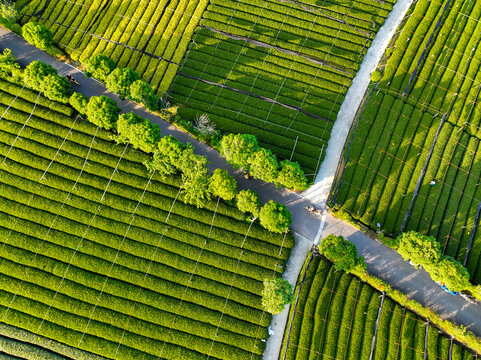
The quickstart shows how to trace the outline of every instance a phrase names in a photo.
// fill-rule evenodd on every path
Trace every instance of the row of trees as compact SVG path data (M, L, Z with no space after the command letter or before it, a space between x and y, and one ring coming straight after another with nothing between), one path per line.
M405 261L410 261L415 266L420 266L426 270L434 281L440 282L444 282L447 288L452 291L461 291L466 290L473 294L479 299L481 296L481 287L472 285L469 280L470 278L468 271L459 261L449 256L442 254L439 243L434 237L421 235L415 232L406 232L397 238L398 244L398 251Z
M114 100L105 96L94 96L88 99L83 95L72 91L68 80L58 75L56 69L40 61L32 61L19 76L27 87L42 92L50 99L64 103L68 103L80 114L97 126L115 132L113 139L119 143L130 143L133 147L148 153L152 153L152 157L145 164L150 171L156 171L162 176L180 174L182 178L183 197L184 202L201 207L214 196L233 203L243 212L251 214L254 219L259 218L261 225L270 231L281 233L287 230L291 222L291 213L284 205L271 201L261 207L258 195L250 189L238 192L236 179L228 175L227 170L217 169L210 175L207 167L208 161L206 157L194 153L194 148L189 144L185 145L172 136L161 137L160 127L134 113L120 114L120 110ZM0 73L5 73L8 78L12 78L13 74L21 71L10 50L6 49L0 57Z
M229 134L222 137L220 144L220 153L236 168L242 168L255 178L274 183L278 186L298 190L304 190L308 188L309 183L303 171L298 163L287 160L282 160L279 165L275 155L268 149L259 146L257 139L254 135L244 134Z
M117 93L122 100L127 98L136 102L141 103L150 110L158 110L160 106L160 100L154 92L149 84L139 78L141 77L135 71L128 67L124 68L118 68L113 60L102 54L96 54L86 60L84 64L86 76L91 76L106 84L106 87L111 91Z

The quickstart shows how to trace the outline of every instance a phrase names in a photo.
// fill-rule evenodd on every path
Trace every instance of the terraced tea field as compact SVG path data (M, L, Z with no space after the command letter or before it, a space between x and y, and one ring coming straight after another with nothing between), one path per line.
M280 359L284 360L297 359L350 359L354 360L363 359L388 360L407 359L444 359L461 360L476 359L476 354L459 344L433 326L427 326L427 321L387 297L383 298L381 293L355 276L335 270L332 264L320 257L313 257L311 261L307 261L298 280L296 292L299 296L297 306L291 307ZM376 322L379 316L379 324L376 332ZM376 334L373 346L373 339Z
M388 234L396 236L403 230L414 230L434 236L441 242L443 251L466 264L475 281L481 282L481 235L478 230L481 200L480 116L479 95L481 87L481 52L478 35L481 30L481 2L462 0L444 2L422 0L415 3L398 32L398 37L387 51L387 61L383 66L384 76L368 98L364 111L349 138L344 159L350 146L349 156L339 189L335 190L331 200L353 217L375 229L379 226Z
M137 0L131 1L109 0L82 0L78 1L58 0L35 0L31 1L20 0L16 3L22 14L37 15L33 17L24 15L23 21L33 20L41 22L52 31L54 42L75 60L83 61L94 54L102 53L116 61L119 67L131 67L146 81L150 83L160 96L163 96L169 87L181 61L208 0L165 0L155 1Z
M207 113L221 131L255 134L262 145L271 149L279 158L298 161L312 180L323 158L330 132L346 93L373 39L392 7L394 1L318 1L312 0L294 1L214 0L209 3L177 76L169 92L169 96L174 103L187 106L179 108L179 114L184 118L195 119L198 114Z
M123 359L206 359L260 359L271 318L263 309L260 296L264 279L281 274L294 242L292 235L277 235L244 221L244 214L222 202L212 201L202 210L181 202L179 177L161 178L154 173L149 175L143 163L149 156L126 145L114 145L110 134L77 117L72 118L72 108L48 100L39 94L1 80L0 88L0 177L0 321L82 350L108 358Z

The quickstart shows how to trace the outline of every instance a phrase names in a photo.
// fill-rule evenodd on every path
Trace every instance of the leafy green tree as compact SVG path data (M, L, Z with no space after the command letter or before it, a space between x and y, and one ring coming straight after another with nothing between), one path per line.
M150 160L145 163L145 164L150 171L157 171L161 176L165 176L177 173L181 165L181 160L185 146L172 135L168 135L160 139L157 145L157 148L154 152L154 154Z
M398 237L399 241L398 251L405 260L409 260L416 266L422 266L426 268L428 265L437 263L441 257L440 244L434 237L426 236L417 233L413 231L405 233Z
M278 173L278 165L277 160L270 150L264 148L260 148L252 154L249 172L255 178L261 179L266 182L272 182L276 180Z
M152 89L150 85L144 81L139 79L135 81L130 85L129 98L134 101L142 103L145 106L150 110L155 110L159 109L159 98L155 94Z
M132 83L139 79L139 75L135 71L128 67L124 68L117 68L112 71L108 76L106 81L106 85L107 89L118 94L122 101L130 95L130 87Z
M50 30L44 25L37 22L27 22L22 28L22 34L26 41L33 45L42 50L48 50L52 45L52 34Z
M68 102L71 94L72 94L71 84L67 79L56 74L50 74L45 77L43 81L41 90L45 95L48 98L52 100L64 103Z
M160 138L160 129L157 124L153 124L147 119L145 119L134 113L130 111L130 113L121 114L117 121L117 129L118 135L115 140L124 143L128 141L133 145L133 147L149 153L154 151Z
M6 79L12 80L12 81L16 82L20 81L23 75L19 64L15 60L15 58L11 50L6 47L1 55L0 53L0 77Z
M280 233L285 232L288 228L292 221L290 211L284 205L271 200L263 206L260 211L259 216L260 222L263 227L272 232Z
M334 262L334 266L337 270L350 271L359 266L365 266L364 259L363 257L359 257L356 246L352 243L341 236L337 236L330 234L322 240L319 246L319 252L323 254L328 259Z
M49 75L56 75L58 71L51 66L43 62L35 60L28 65L25 69L24 74L24 81L26 86L39 91L42 91L44 79Z
M470 276L467 270L460 262L449 256L442 255L439 261L425 266L426 271L429 273L433 281L444 282L447 288L452 291L459 291L471 288L472 286L469 280Z
M371 81L374 82L379 82L382 78L382 74L379 70L376 70L372 73L371 77Z
M75 92L70 96L69 101L69 103L79 114L84 115L87 113L87 108L88 100L83 94L76 92Z
M210 179L210 189L213 195L220 197L225 200L230 200L234 199L237 193L237 183L234 177L229 176L227 171L223 169L215 169Z
M87 105L87 117L89 121L98 126L104 128L108 130L116 128L116 124L118 119L120 110L117 106L116 102L110 98L103 95L99 96L95 96L91 97Z
M245 213L247 212L252 214L256 219L259 215L260 201L257 193L249 189L247 190L242 190L238 193L236 198L237 208L241 211Z
M8 26L17 22L20 16L13 2L9 0L0 0L0 18L4 24Z
M257 139L254 135L244 134L230 134L223 136L220 145L220 151L221 155L225 157L227 161L233 165L236 168L242 167L245 170L249 170L251 158L255 151L259 148L258 144Z
M285 280L280 278L274 279L265 279L263 283L264 283L264 288L262 292L262 304L265 308L266 311L272 314L280 314L284 309L285 305L292 303L294 301L293 286L289 282Z
M300 190L304 190L308 188L308 181L303 171L300 166L297 162L292 162L288 160L284 160L279 163L281 168L278 174L277 178L276 183L286 188L291 189Z
M197 206L199 208L204 207L205 203L211 199L211 194L209 186L210 184L207 166L208 162L207 158L204 156L194 154L193 149L191 146L184 148L180 161L180 168L182 172L183 190L184 202Z
M85 66L85 75L88 77L92 76L100 81L105 83L109 75L116 67L115 62L105 55L101 54L95 54L87 59L84 64Z

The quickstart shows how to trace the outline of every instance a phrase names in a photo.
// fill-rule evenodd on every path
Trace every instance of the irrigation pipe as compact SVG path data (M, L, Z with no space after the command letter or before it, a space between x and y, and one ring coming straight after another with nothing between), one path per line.
M145 51L155 32L157 28L157 27L161 20L168 6L170 5L171 1L172 0L167 0L158 19L154 25L152 30L145 44L142 48L142 49L140 50Z
M425 336L424 353L424 358L422 359L427 360L428 358L428 353L427 349L428 343L428 337L430 321L429 318L427 320Z
M211 31L222 35L228 38L235 40L245 41L253 45L261 47L274 49L280 52L295 56L299 56L310 62L311 62L317 65L326 66L332 68L332 69L348 75L353 73L351 70L346 70L346 68L340 65L334 64L334 65L330 62L317 58L309 56L300 52L285 49L275 45L271 45L263 42L247 38L247 37L236 35L231 34L227 32L210 27L202 25L200 25L201 28L205 28Z
M442 19L450 3L450 0L447 0L447 1L443 9L442 13L437 22L434 29L427 42L424 49L419 58L416 66L409 80L408 84L405 89L402 96L406 96L409 91L411 84L413 81L417 73L418 69L426 54L428 48L433 39L436 32L438 28L441 24Z
M416 198L420 189L426 171L432 155L434 150L435 145L442 127L447 116L447 113L445 113L442 118L439 125L428 155L426 159L418 179L416 185L412 198L407 211L404 218L401 226L399 235L401 235L405 227Z
M217 86L223 88L242 94L246 95L263 100L267 102L273 103L281 106L291 110L295 110L304 113L304 114L313 118L322 120L327 121L331 121L324 117L320 116L307 112L303 110L298 107L281 103L275 100L259 95L254 94L248 91L242 90L221 84L210 81L197 77L185 74L179 71L178 74L191 79L200 81L210 85Z
M377 335L381 315L385 298L385 292L382 292L382 297L380 306L378 311L378 315L376 320L375 325L374 333L371 345L371 349L370 353L369 360L372 360L375 350Z
M481 212L481 200L478 205L476 214L472 230L470 234L470 237L466 252L464 259L463 264L466 267L470 252L471 252L472 247L476 230L478 226L480 214Z
M0 118L0 120L3 119L4 115L6 114L18 97L22 91L25 87L25 85L23 85L23 86L13 100L3 113Z

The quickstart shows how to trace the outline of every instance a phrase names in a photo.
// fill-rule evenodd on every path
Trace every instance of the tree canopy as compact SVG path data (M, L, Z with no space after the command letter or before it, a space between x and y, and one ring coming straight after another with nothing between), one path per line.
M161 138L157 144L157 149L154 150L154 154L150 160L145 163L145 164L150 171L157 171L161 176L165 176L177 173L181 165L181 159L185 146L181 142L171 135L169 135Z
M48 74L44 79L42 83L41 91L45 94L46 97L52 100L64 103L68 102L71 94L72 94L71 84L67 79L56 74Z
M130 113L121 114L118 118L117 123L117 129L118 135L116 139L121 142L130 142L133 147L149 153L154 151L160 138L160 127L156 124L152 124L149 120L145 119L134 113L130 111Z
M245 170L249 170L250 165L252 156L259 146L258 145L257 139L254 135L244 134L230 134L223 136L220 146L220 151L221 155L225 157L227 161L233 165L236 168L242 167Z
M204 156L194 154L193 149L190 145L183 150L180 160L180 168L182 172L183 190L184 202L197 206L199 208L204 206L206 202L211 199L211 193L209 187L210 184L207 165L209 160Z
M46 76L51 75L56 75L58 71L51 66L43 62L35 60L28 65L25 69L24 74L24 82L26 86L39 91L42 91L43 85L44 80Z
M110 98L102 95L100 96L95 96L91 97L87 105L87 117L89 121L100 127L107 129L115 129L118 117L120 110L117 106L116 102Z
M109 74L116 68L115 62L105 55L101 54L95 54L87 59L84 64L85 66L85 73L87 77L92 76L100 81L105 83Z
M469 280L470 276L467 270L460 262L449 256L443 255L437 263L424 266L426 270L434 281L444 282L447 288L452 291L461 291L472 287Z
M265 279L263 283L264 283L264 288L262 292L262 303L266 311L272 314L280 314L283 310L286 305L292 303L294 299L293 286L289 282L285 280L280 278L274 279Z
M270 231L278 233L281 233L287 230L292 221L290 212L285 205L277 203L271 200L261 208L259 216L260 221L261 225Z
M108 76L106 82L107 89L118 94L122 101L130 95L130 87L134 81L139 80L139 75L135 71L128 67L124 68L115 68Z
M440 244L434 237L426 236L417 233L413 231L404 233L398 238L399 242L398 251L405 260L410 260L414 265L418 266L420 265L424 267L429 264L433 264L439 261L441 255Z
M151 87L148 83L144 81L139 79L134 81L130 86L129 93L129 98L134 101L142 103L146 107L150 110L157 110L159 107L159 99L157 95L156 96Z
M277 177L276 183L288 189L303 190L307 189L309 183L303 171L300 166L297 162L292 162L288 160L284 160L280 162L280 170Z
M88 100L83 94L76 92L75 92L70 96L69 100L69 104L80 114L85 115L87 112L87 108Z
M237 204L237 208L241 211L251 213L256 219L259 215L260 202L258 194L252 190L248 189L249 190L241 190L237 195L236 200Z
M277 160L270 150L264 148L260 148L253 153L251 158L249 171L252 176L267 182L272 182L276 180L278 172L278 165Z
M323 254L328 259L334 262L334 266L337 270L350 271L359 266L364 266L364 258L358 256L357 249L355 245L341 236L337 236L330 234L322 240L319 246L319 252Z
M44 25L37 22L27 22L22 28L22 35L26 41L33 45L42 50L48 50L52 45L52 34L50 30Z
M13 80L13 81L17 81L21 80L22 75L22 71L19 64L15 60L15 58L11 50L6 47L1 55L0 53L0 77Z
M234 199L237 193L237 183L234 177L229 176L227 171L223 169L215 169L210 179L210 189L213 195L220 197L225 200L230 200Z

